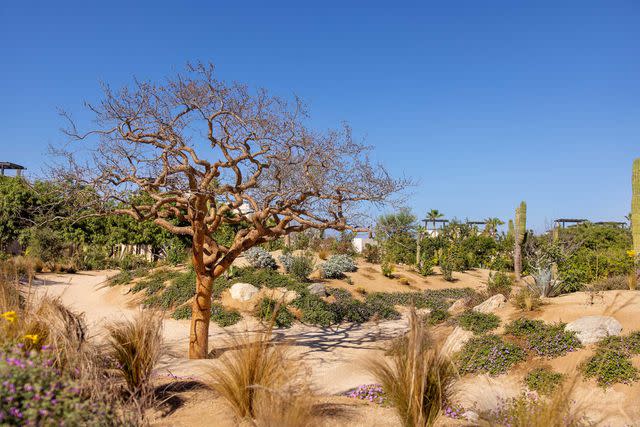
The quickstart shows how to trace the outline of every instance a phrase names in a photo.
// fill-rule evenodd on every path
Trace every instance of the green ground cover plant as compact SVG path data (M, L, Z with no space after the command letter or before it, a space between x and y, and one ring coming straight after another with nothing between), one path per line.
M459 371L461 374L474 373L486 373L490 375L498 375L506 372L515 364L525 359L525 351L518 346L514 344L506 342L499 336L491 334L476 336L470 339L464 346L456 358Z
M542 395L549 395L553 393L562 382L564 379L564 375L553 371L547 367L540 367L529 372L525 378L525 384L530 390L535 391Z
M477 335L496 329L500 324L500 318L496 315L492 313L483 313L469 310L457 316L457 323L464 329L472 332Z
M571 331L565 331L565 324L561 323L553 324L547 324L540 320L533 320L524 318L520 318L508 324L505 328L505 333L521 339L525 342L525 347L530 351L537 355L551 358L558 357L582 347L582 346L575 333Z

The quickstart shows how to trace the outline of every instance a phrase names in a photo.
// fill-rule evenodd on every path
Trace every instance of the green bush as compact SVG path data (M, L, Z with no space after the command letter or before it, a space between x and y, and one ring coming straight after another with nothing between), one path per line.
M497 272L489 275L489 278L487 284L487 291L490 296L501 294L508 298L510 296L513 285L513 278L509 274L501 272Z
M439 260L439 263L442 275L444 280L449 281L449 282L454 281L453 274L454 269L454 265L449 257L444 257Z
M362 251L362 255L365 260L370 263L376 264L380 263L381 259L380 250L378 245L373 245L369 243L366 243Z
M191 269L186 272L171 272L175 275L168 286L163 287L161 291L156 291L142 303L148 307L158 307L164 310L181 305L190 300L196 294L196 285L195 287L196 278L195 271Z
M192 315L192 307L189 305L182 305L174 310L172 317L173 318L177 320L190 319Z
M302 315L300 320L304 323L323 327L327 327L337 323L336 316L334 312L330 308L328 303L319 297L308 293L304 293L291 304L302 311Z
M498 375L506 372L515 364L525 359L525 352L517 345L505 342L498 336L490 334L473 337L466 343L461 351L456 357L458 368L461 374L472 373L487 373L491 375Z
M547 324L540 320L533 320L520 318L507 325L505 329L506 333L525 340L527 349L534 352L538 355L552 358L561 356L569 352L574 351L582 346L575 333L571 331L565 331L565 323L559 323L551 325Z
M313 271L315 267L315 263L313 257L307 254L302 254L304 255L293 256L290 267L288 272L297 279L304 282L308 281L308 277Z
M241 314L236 310L232 309L230 310L225 308L222 304L213 302L211 310L211 320L218 324L219 326L224 327L231 326L239 322L242 318Z
M496 315L492 313L482 313L470 310L461 314L457 319L458 324L464 329L472 332L475 334L481 334L497 328L500 324L500 318Z
M470 298L477 293L469 288L446 288L448 289L429 290L418 292L403 292L385 293L377 292L368 294L366 297L368 301L380 300L390 305L413 306L417 309L426 308L433 310L441 309L445 310L450 307L455 300L463 298Z
M542 395L549 395L553 393L562 382L564 378L563 374L554 372L544 366L540 368L537 368L528 373L525 379L525 383L530 390L535 391Z
M340 255L332 255L327 261L320 265L320 269L322 277L330 279L339 279L344 277L346 272L353 272L357 270L357 267L353 259L347 255L342 254Z
M275 260L272 255L261 247L256 246L251 248L244 252L244 256L247 261L252 267L262 269L277 269L277 264Z
M440 324L446 321L450 316L449 312L445 310L441 309L432 310L426 317L425 320L429 325L435 325Z
M276 327L283 328L288 328L292 326L295 318L285 305L282 305L273 299L265 297L258 302L255 311L256 317L264 321L270 322L273 321Z

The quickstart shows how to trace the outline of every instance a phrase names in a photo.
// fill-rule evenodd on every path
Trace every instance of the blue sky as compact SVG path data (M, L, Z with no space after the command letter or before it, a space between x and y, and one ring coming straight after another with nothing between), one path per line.
M100 2L1 2L0 13L0 159L25 164L36 175L44 164L47 145L61 142L58 106L80 115L83 100L97 100L100 80L117 86L128 83L133 75L142 79L160 79L183 67L185 61L213 61L222 79L243 81L283 96L301 95L310 107L314 126L325 129L347 120L357 134L375 147L375 157L396 174L412 177L419 183L411 191L408 205L419 215L433 207L452 217L478 219L494 215L507 220L521 199L528 202L529 224L539 230L557 216L584 217L596 220L621 220L630 210L630 164L640 153L640 5L637 1L425 2L329 2L237 2L192 1L174 2L129 2Z

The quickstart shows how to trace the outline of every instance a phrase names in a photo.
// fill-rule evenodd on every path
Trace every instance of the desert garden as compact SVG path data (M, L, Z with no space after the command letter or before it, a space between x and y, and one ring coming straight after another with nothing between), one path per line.
M3 250L0 273L0 425L430 426L435 425L557 426L636 425L640 390L640 301L637 289L640 218L640 160L633 162L629 223L577 221L568 227L561 221L538 233L527 226L527 203L515 204L512 219L448 220L436 208L417 217L402 194L413 182L396 178L369 160L370 148L354 140L349 126L320 133L311 128L304 106L216 79L212 65L196 64L164 82L137 82L119 91L106 89L102 100L89 108L95 121L77 124L69 114L65 133L73 148L55 151L57 161L48 177L0 176L0 244Z

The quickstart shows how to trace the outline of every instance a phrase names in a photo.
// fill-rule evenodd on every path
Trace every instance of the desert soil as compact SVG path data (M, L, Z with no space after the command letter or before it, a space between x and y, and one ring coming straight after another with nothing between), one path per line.
M403 333L408 324L405 314L402 319L327 329L296 324L293 328L275 331L277 338L291 343L293 353L304 365L316 396L316 406L329 426L399 426L400 422L391 408L365 403L341 395L359 385L376 382L362 367L367 358L382 357L389 340ZM224 352L233 334L257 330L260 326L252 317L245 314L242 322L226 329L211 324L210 342L213 358L205 360L189 360L186 356L190 321L165 318L164 323L164 337L169 350L155 373L157 383L166 385L175 395L155 417L152 424L161 426L238 425L220 397L200 384L208 382L210 368ZM108 287L105 282L116 271L96 271L73 274L41 274L37 292L60 297L65 304L84 315L91 335L100 340L106 323L133 316L139 309L136 298L122 291L127 287ZM590 346L557 359L545 360L535 358L519 365L508 374L495 377L466 375L455 386L454 400L467 408L490 409L502 399L516 396L523 391L523 377L535 366L546 364L558 371L572 375L580 364L594 351ZM551 322L569 322L585 315L602 314L614 316L623 326L623 334L640 329L640 293L629 291L609 291L595 296L584 292L549 299L541 309L528 316ZM483 289L488 275L487 270L477 270L466 273L455 273L456 282L446 282L437 275L424 278L405 268L398 268L393 279L383 277L378 266L361 262L358 271L349 275L353 284L340 280L325 281L326 285L350 289L361 287L368 292L383 292L464 287ZM640 382L629 385L615 385L605 390L596 386L594 382L578 379L575 401L591 419L608 426L640 426L640 408L636 405L640 398ZM510 303L496 312L505 323L522 315ZM445 338L454 329L449 326L439 326L437 336ZM442 418L439 425L465 425L459 421ZM399 282L400 276L409 279L408 285ZM640 356L632 360L640 369Z

